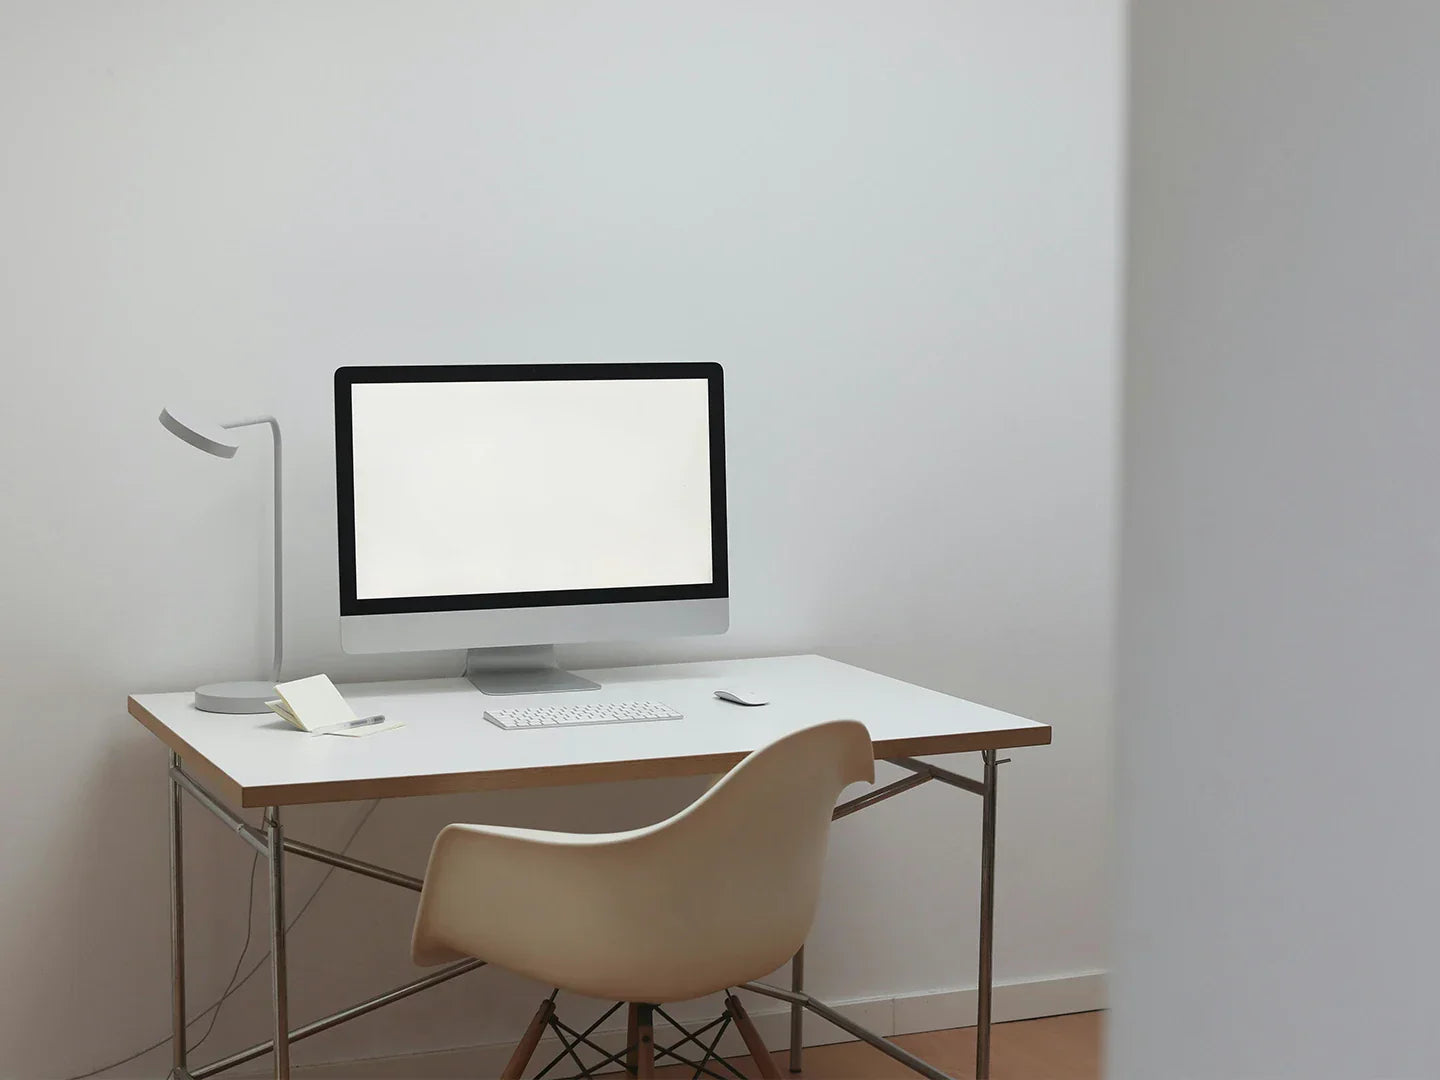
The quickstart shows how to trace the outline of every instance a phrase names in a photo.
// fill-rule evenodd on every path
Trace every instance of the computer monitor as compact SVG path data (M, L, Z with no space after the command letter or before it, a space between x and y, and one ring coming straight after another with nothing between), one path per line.
M553 643L719 633L729 628L722 368L712 363L344 367L334 373L341 636L346 653L469 648L467 676L487 694L591 688L597 685L554 667Z

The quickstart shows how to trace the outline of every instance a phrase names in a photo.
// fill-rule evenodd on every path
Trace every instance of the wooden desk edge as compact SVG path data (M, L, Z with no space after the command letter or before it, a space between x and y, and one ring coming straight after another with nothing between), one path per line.
M222 770L179 736L140 704L133 695L127 698L127 711L135 718L170 750L180 755L185 770L199 780L216 795L235 806L241 807L277 804L259 804L245 801L245 790Z
M470 792L716 774L734 767L746 754L736 753L587 763L539 768L450 773L261 786L241 787L130 696L128 711L169 748L182 756L186 768L234 806L248 808L462 793ZM1049 725L1027 724L1023 727L968 733L876 741L875 759L937 755L1050 744L1052 735Z

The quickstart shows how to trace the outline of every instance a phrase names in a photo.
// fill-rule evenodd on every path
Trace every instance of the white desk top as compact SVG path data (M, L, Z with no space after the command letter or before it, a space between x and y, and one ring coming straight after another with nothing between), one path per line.
M271 715L220 715L196 711L191 692L140 695L129 698L129 712L182 758L186 767L236 806L255 807L723 772L755 749L792 730L828 719L855 718L868 725L879 758L974 751L1050 743L1051 727L817 656L795 656L583 671L603 686L598 692L497 697L482 695L462 678L347 684L341 688L359 716L380 711L407 727L360 738L309 736ZM685 714L683 720L506 732L482 719L485 708L655 698ZM768 706L746 707L714 699L715 689L736 687L760 692L771 698Z

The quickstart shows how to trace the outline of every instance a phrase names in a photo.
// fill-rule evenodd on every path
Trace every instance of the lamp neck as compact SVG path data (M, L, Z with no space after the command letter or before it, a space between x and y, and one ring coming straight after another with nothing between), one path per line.
M227 430L250 426L269 425L272 435L273 457L273 607L274 613L272 679L277 682L281 679L283 660L283 552L282 443L279 424L274 416L264 415L223 423L221 427Z
M271 426L273 432L278 435L279 426L275 417L268 415L251 417L229 422L221 423L221 428L227 430L250 426L267 425Z

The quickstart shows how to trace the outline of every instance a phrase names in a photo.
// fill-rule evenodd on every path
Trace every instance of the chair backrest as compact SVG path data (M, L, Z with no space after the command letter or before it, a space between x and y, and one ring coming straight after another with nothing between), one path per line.
M751 754L685 810L653 826L618 834L575 834L457 824L444 829L434 845L411 950L419 963L437 963L461 955L477 956L524 975L590 996L656 1003L699 997L775 971L803 945L815 916L834 802L846 784L874 779L873 746L863 724L841 719L794 732Z
M767 974L785 963L803 944L812 926L819 896L833 808L839 792L850 783L874 781L874 752L867 729L855 720L839 720L796 731L749 755L690 807L636 838L636 870L644 869L636 885L665 899L651 916L656 945L674 960L652 957L683 983L687 964L696 975L694 991L702 994Z
M704 995L773 972L801 948L815 918L835 797L849 783L876 780L876 762L868 731L856 720L834 720L796 731L752 753L691 805L660 824L625 835L612 853L625 867L626 893L637 912L641 936L626 945L661 1001L678 1001Z

